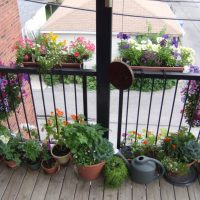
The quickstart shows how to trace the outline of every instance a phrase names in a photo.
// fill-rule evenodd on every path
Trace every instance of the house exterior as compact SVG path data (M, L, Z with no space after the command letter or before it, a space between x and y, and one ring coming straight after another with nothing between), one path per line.
M23 38L26 37L32 40L36 39L35 38L39 33L40 28L45 24L46 20L46 8L45 4L30 2L22 0L18 0L19 13L20 19L22 36Z
M74 9L67 8L68 6L73 7L87 9L91 10L95 10L96 4L94 0L65 0L62 4L63 7L59 7L57 10L44 25L41 29L41 33L46 33L53 32L59 35L61 40L66 39L69 41L79 36L83 36L88 39L95 43L96 43L96 12L78 10ZM177 21L158 19L153 19L139 18L127 16L122 17L122 16L113 14L113 18L112 55L113 59L118 56L118 45L119 39L116 38L117 33L121 32L130 33L133 35L141 35L147 33L148 29L148 24L151 24L152 29L152 33L159 33L161 30L166 29L166 34L182 37L183 31ZM121 13L140 16L161 17L176 17L172 11L167 3L155 1L141 0L113 0L113 13Z

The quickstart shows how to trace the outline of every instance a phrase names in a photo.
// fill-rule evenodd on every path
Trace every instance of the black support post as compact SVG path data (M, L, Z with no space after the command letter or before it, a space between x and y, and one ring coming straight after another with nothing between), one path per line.
M108 65L111 61L111 57L112 27L112 8L110 7L106 7L105 5L105 1L110 1L108 0L96 0L96 39L97 55L96 60L97 58L97 92L97 122L99 123L106 128L109 128L109 115L110 93L108 77ZM108 131L103 135L107 138L108 138Z

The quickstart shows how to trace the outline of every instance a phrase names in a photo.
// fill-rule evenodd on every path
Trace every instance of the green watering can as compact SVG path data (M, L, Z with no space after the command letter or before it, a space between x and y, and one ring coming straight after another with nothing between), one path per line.
M118 152L117 155L121 157L123 159L127 166L129 171L130 176L132 180L133 181L142 184L147 184L163 176L165 172L165 169L161 162L155 159L145 156L139 156L134 159L130 162L120 153L122 152ZM157 167L158 165L160 169L158 173L158 167Z

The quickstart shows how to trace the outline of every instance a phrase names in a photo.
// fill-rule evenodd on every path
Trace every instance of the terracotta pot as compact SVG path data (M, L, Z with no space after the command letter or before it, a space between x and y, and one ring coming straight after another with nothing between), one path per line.
M60 166L59 165L57 161L55 161L55 165L53 167L49 168L45 167L44 165L44 161L42 161L41 164L42 169L46 172L44 173L50 174L54 174L59 171Z
M39 64L36 62L23 62L22 65L22 67L26 67L37 68L39 67Z
M71 153L70 152L67 154L63 156L58 156L53 153L53 149L54 149L56 145L51 149L51 154L55 160L57 160L60 165L66 165L69 161L71 157Z
M169 71L178 72L182 72L184 71L184 67L159 67L143 66L131 66L130 65L131 69L136 70L152 71L164 71L168 72L166 71L171 72Z
M98 178L98 177L103 169L103 168L105 164L104 160L103 162L97 163L99 164L84 166L77 166L77 171L80 176L84 179L88 181L93 180L97 178Z
M4 162L8 167L12 168L16 168L17 166L16 162L11 160L7 161L9 160L4 160Z
M69 68L82 69L83 68L83 64L81 63L63 63L61 66L61 68Z

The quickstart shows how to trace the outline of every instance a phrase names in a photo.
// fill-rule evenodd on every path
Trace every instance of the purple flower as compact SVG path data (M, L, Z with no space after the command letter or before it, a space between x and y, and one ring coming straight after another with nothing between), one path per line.
M161 37L165 39L165 40L169 38L169 35L167 34L165 34Z
M161 47L165 47L167 42L166 39L163 39L160 43L160 45Z
M131 37L130 36L129 34L124 34L126 33L119 32L119 34L117 34L117 38L127 40Z
M178 45L178 38L177 37L173 37L172 40L172 45L174 45L177 49Z
M179 56L181 55L177 52L172 52L172 54L176 60L178 57Z
M124 49L128 49L129 48L129 44L126 44L121 47Z
M200 73L200 67L191 65L189 68L189 72L194 73Z

